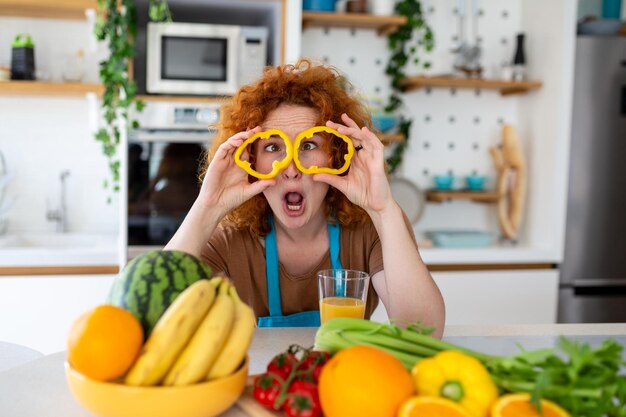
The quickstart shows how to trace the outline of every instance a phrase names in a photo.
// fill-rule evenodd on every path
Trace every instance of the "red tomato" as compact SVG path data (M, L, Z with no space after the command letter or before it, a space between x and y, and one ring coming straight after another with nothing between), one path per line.
M279 376L284 380L288 378L291 372L294 367L298 362L298 360L294 353L289 351L278 354L274 357L270 362L267 367L267 372L275 374Z
M303 393L305 394L310 393L313 397L313 399L318 400L318 388L316 384L308 381L296 380L291 383L287 392L290 394L293 393Z
M303 360L298 367L298 375L299 379L315 382L317 382L323 366L330 358L330 354L328 352L316 351L311 351Z
M261 405L273 409L277 398L279 395L282 387L285 382L280 376L272 373L267 373L257 376L254 381L253 396Z
M285 413L287 417L321 417L322 415L319 399L315 399L312 393L308 392L295 392L288 395L287 399L284 406Z

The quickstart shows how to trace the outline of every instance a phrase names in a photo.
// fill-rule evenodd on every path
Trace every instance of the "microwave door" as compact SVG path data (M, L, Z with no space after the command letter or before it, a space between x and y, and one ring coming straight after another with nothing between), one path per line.
M240 28L234 26L169 23L171 24L150 24L148 30L148 48L147 89L149 93L210 95L211 94L234 94L238 84L238 48L240 36Z

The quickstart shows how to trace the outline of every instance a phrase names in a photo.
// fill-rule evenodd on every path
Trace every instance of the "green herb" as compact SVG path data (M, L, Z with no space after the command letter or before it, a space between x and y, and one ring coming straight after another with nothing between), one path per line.
M489 355L433 338L426 334L431 330L418 325L409 325L405 330L392 323L382 324L359 319L339 318L324 323L316 333L315 348L332 353L354 345L367 345L380 348L395 356L410 370L419 361L445 350L456 350L474 357L485 365L501 392L531 392L531 400L539 410L540 399L544 398L554 401L576 417L626 417L626 375L620 373L626 363L622 358L623 346L613 339L607 339L594 349L588 344L561 337L556 348L525 351L506 357Z
M98 0L99 13L95 27L95 35L98 40L107 42L109 51L108 58L100 62L99 76L104 88L102 99L102 107L106 126L97 131L94 138L101 143L103 152L107 159L111 175L111 185L107 179L103 185L115 192L119 192L119 170L120 164L117 149L120 142L120 130L119 125L120 117L129 123L129 111L133 104L138 112L144 108L144 103L135 99L137 90L136 82L130 79L129 68L129 61L135 56L136 14L135 0ZM149 7L150 18L154 21L169 21L171 17L166 0L150 0ZM131 120L128 127L137 128L139 122ZM111 203L111 195L107 201Z
M406 76L405 69L408 64L413 64L426 69L430 67L430 62L418 59L418 51L423 50L430 53L434 46L434 36L424 17L424 12L420 0L399 0L395 7L396 14L407 17L407 22L388 36L388 46L390 50L390 57L386 69L386 73L390 78L392 92L385 107L385 112L393 112L399 109L403 104L400 83ZM405 138L403 142L396 144L391 154L386 160L390 174L395 172L401 163L409 138L412 120L401 116L399 130Z

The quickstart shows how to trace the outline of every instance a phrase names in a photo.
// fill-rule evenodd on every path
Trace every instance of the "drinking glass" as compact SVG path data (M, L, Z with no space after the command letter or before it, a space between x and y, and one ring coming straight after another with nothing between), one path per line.
M327 269L318 272L318 282L320 306L320 321L323 323L333 318L342 317L364 318L367 295L370 277L368 273L361 271L345 269Z

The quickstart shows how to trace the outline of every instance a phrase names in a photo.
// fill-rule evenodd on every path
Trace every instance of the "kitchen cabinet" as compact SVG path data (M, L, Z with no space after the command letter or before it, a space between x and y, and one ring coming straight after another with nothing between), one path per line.
M115 275L101 275L41 276L26 276L0 277L0 340L27 346L46 354L64 350L68 331L73 321L81 314L96 305L104 303Z
M520 324L546 324L555 323L557 315L558 270L554 269L514 271L510 270L490 271L432 272L433 277L439 288L445 301L446 313L446 325L497 325ZM373 314L372 320L383 322L388 318L381 302Z

